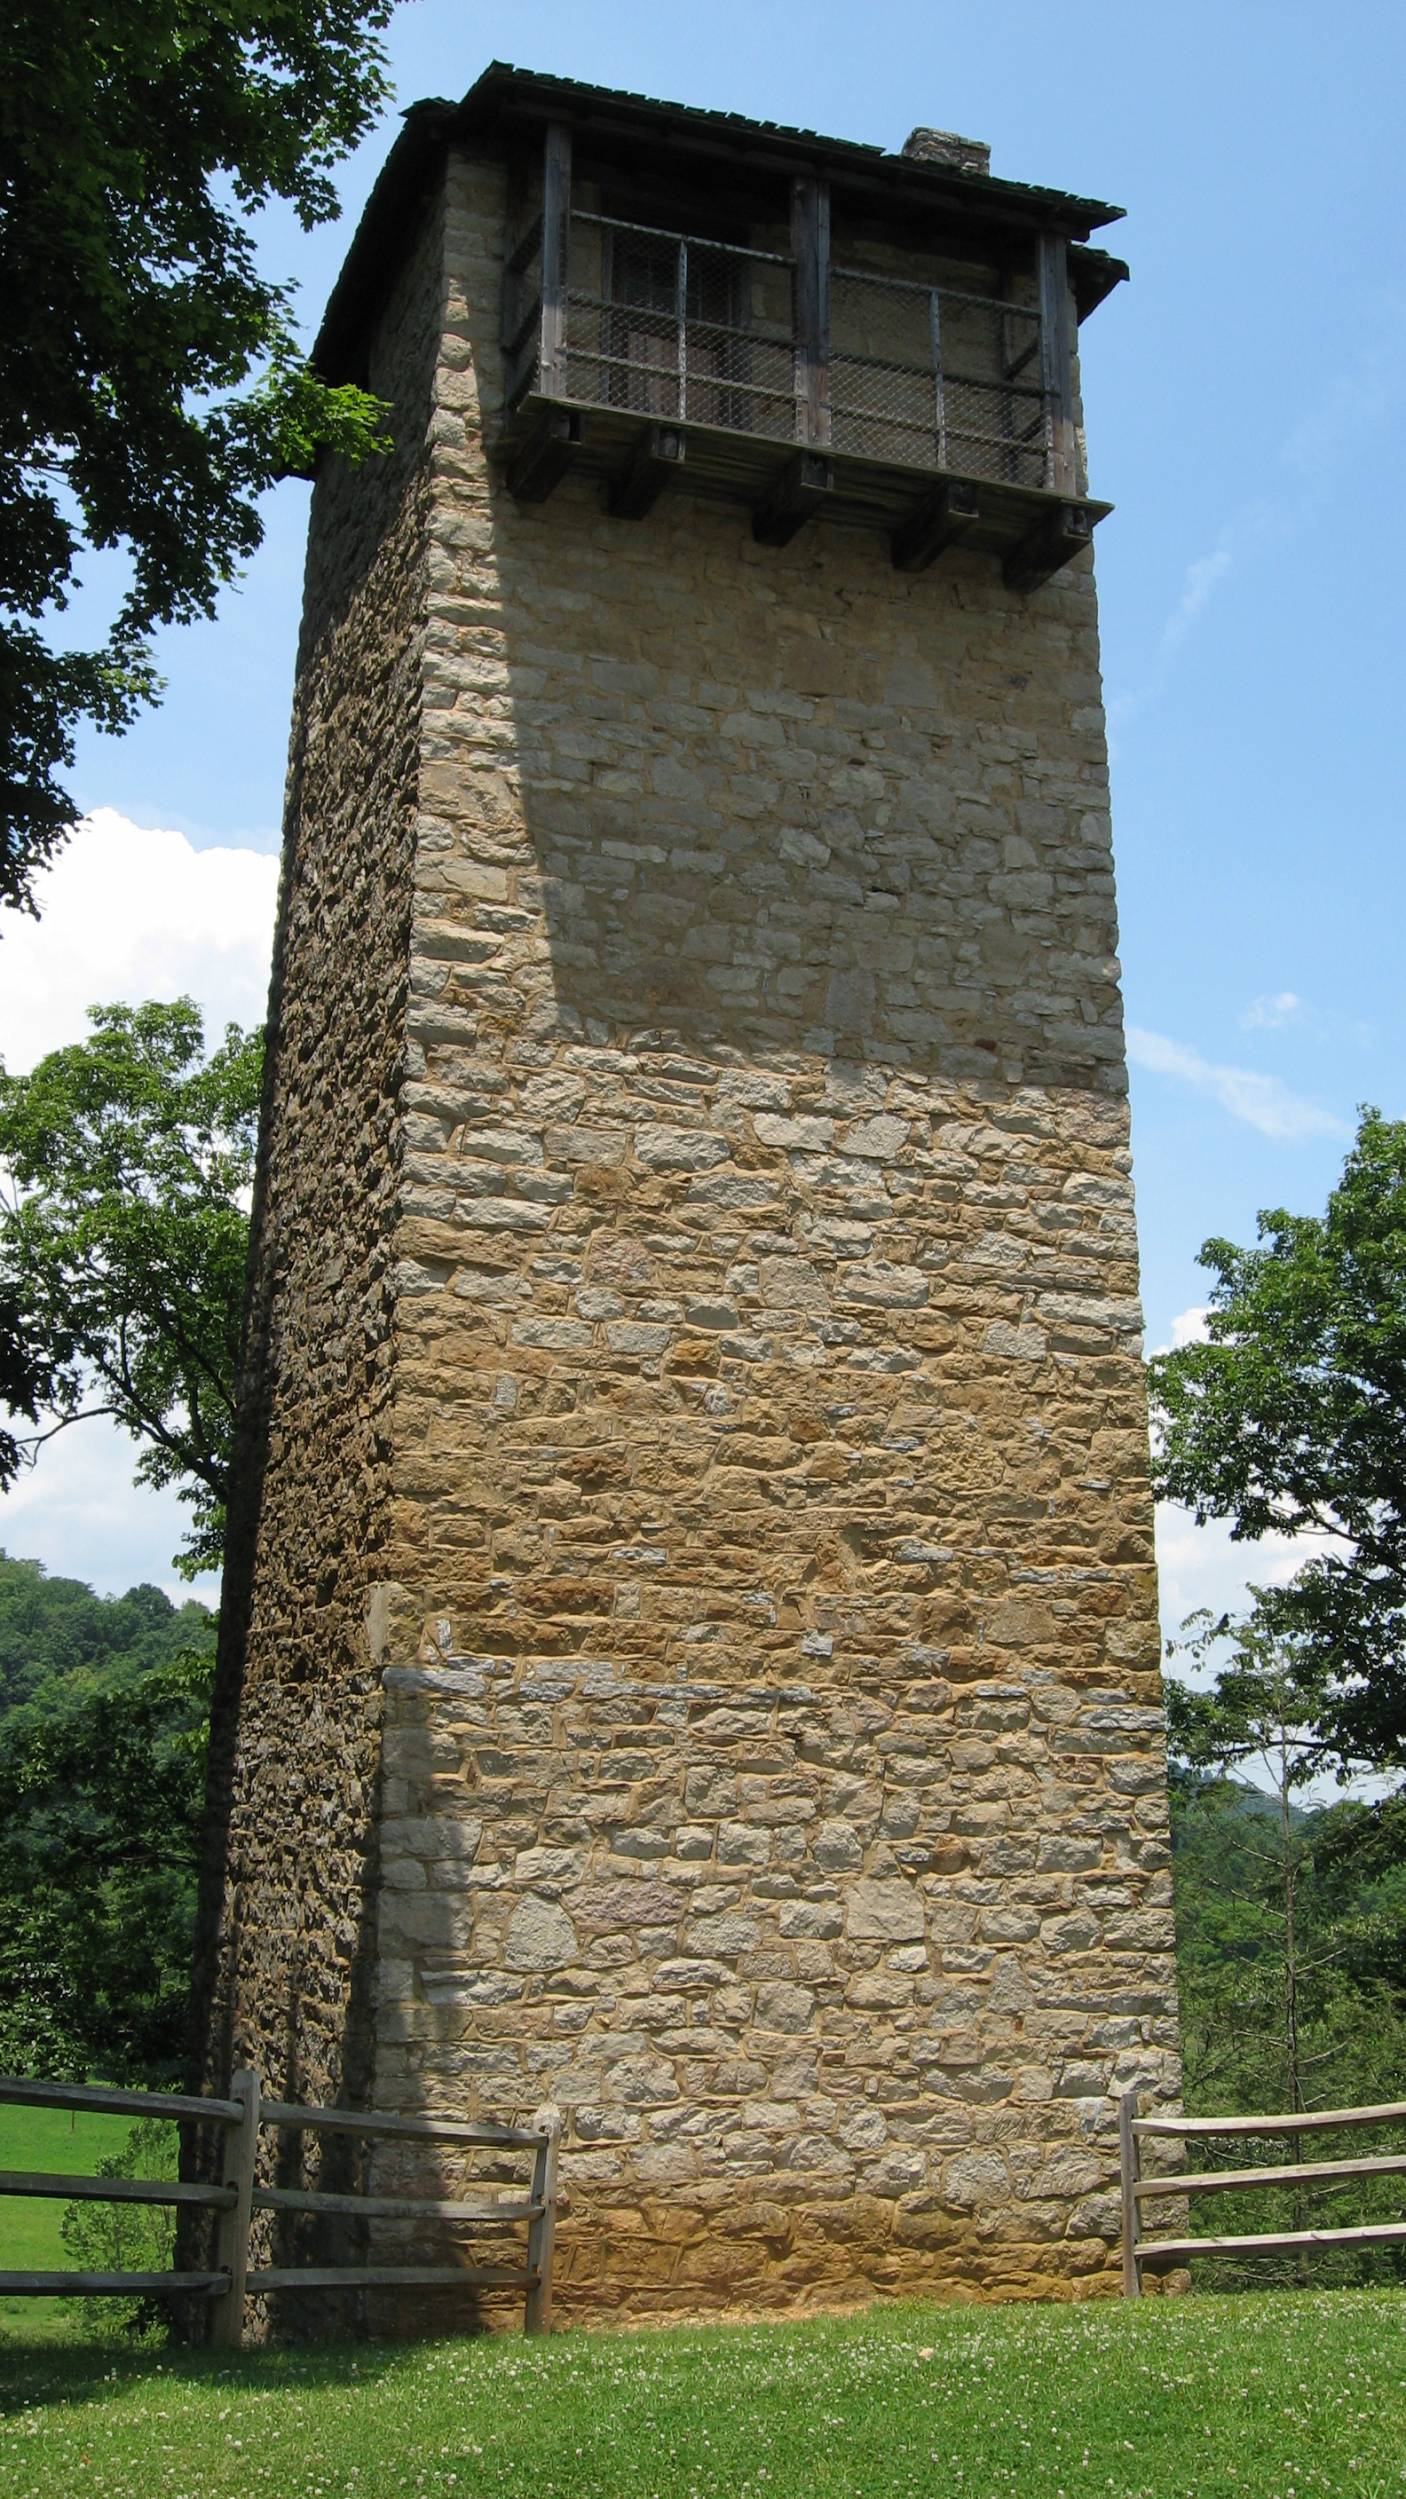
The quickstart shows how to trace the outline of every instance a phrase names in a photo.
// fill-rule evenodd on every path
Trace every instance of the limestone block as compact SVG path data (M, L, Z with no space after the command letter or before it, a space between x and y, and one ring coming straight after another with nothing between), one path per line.
M779 1982L763 1986L758 1990L756 2002L756 2020L765 2029L793 2033L803 2032L809 2027L815 2008L815 1995L807 1988Z
M946 2201L959 2207L1004 2207L1011 2191L1011 2180L999 2152L966 2152L941 2165L941 2193Z
M912 1885L897 1879L859 1878L845 1887L844 1925L852 1940L868 1939L900 1943L924 1936L926 1923L922 1897Z
M722 1138L708 1133L657 1123L644 1123L634 1131L634 1150L638 1160L653 1169L665 1172L699 1172L728 1159L728 1146Z
M507 1968L515 1970L547 1970L559 1968L575 1959L579 1948L575 1925L558 1902L541 1895L528 1894L517 1906L508 1924L503 1947Z

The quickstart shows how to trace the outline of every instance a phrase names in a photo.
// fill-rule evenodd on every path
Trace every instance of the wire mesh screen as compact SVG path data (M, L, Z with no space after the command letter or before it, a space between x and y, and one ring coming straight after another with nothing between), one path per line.
M576 212L570 220L565 358L568 399L782 440L794 440L797 431L792 264L783 258Z
M836 269L832 277L830 315L830 402L834 449L904 466L951 471L1040 488L1048 483L1049 463L1047 408L1040 371L1040 317L1033 308L853 270Z

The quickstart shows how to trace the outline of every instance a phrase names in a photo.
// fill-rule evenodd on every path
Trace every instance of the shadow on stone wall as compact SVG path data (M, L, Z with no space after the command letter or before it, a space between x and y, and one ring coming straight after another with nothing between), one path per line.
M546 935L547 963L507 925L491 958L465 967L463 991L497 1014L597 1043L635 1041L754 1062L801 1053L948 1081L1122 1090L1114 912L1090 580L1076 571L1026 602L1003 589L994 559L961 556L917 580L893 571L882 537L816 523L785 551L754 546L746 514L668 493L642 522L606 519L600 488L569 479L545 505L523 509L480 479L473 510L445 525L431 609L421 862L433 886L436 842L517 877L517 902Z

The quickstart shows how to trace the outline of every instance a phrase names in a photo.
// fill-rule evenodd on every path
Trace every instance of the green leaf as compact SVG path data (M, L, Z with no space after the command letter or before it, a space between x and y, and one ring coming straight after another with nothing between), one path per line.
M148 646L155 627L206 615L260 542L259 496L282 475L331 454L358 461L385 447L383 412L363 392L330 389L296 363L287 286L260 270L249 218L269 200L286 200L307 228L338 213L330 172L372 125L388 94L381 38L393 0L11 0L0 35L0 291L7 312L0 380L0 902L32 908L34 879L77 813L64 781L81 721L117 732L159 693ZM105 644L81 654L60 649L49 633L87 548L122 550L131 582Z

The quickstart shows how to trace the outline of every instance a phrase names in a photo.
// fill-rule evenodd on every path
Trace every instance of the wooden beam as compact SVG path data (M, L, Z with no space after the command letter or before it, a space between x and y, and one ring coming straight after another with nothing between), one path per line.
M827 449L831 441L829 382L830 202L828 183L812 175L797 176L792 189L792 247L794 263L795 381L797 405L797 441L812 448Z
M1134 2190L1137 2197L1187 2197L1210 2192L1275 2186L1316 2184L1341 2185L1368 2176L1400 2175L1406 2172L1406 2154L1194 2173L1178 2172L1139 2181Z
M1238 2253L1264 2254L1323 2247L1358 2247L1370 2245L1400 2245L1406 2242L1406 2221L1389 2224L1312 2229L1294 2232L1140 2242L1138 2250L1138 2262L1180 2265L1198 2257Z
M220 2210L231 2208L236 2200L233 2188L174 2181L0 2171L0 2195L158 2205L186 2204Z
M1037 589L1092 542L1093 519L1087 507L1081 504L1065 504L1057 507L1007 554L1002 570L1007 586L1025 595Z
M222 2294L228 2289L225 2275L196 2272L83 2272L73 2271L15 2272L0 2272L0 2295L73 2297L117 2295L136 2296L175 2294Z
M232 2100L40 2081L0 2076L0 2105L44 2107L128 2115L199 2119L228 2124L242 2121L243 2107Z
M414 2116L383 2112L307 2106L266 2099L261 2104L260 2123L285 2128L403 2140L442 2140L505 2148L538 2149L544 2137L542 2128L526 2129L432 2115Z
M979 517L979 499L975 488L962 482L945 483L925 495L891 536L891 557L896 569L915 573L929 567L944 551L965 536Z
M569 125L551 121L545 133L543 168L543 215L541 249L542 310L539 389L546 398L561 398L566 390L567 301L572 139Z
M753 538L758 544L785 546L834 491L834 469L831 460L813 451L799 451L772 483L753 511Z
M250 2271L247 2288L253 2296L277 2290L339 2290L368 2288L463 2287L499 2287L529 2291L535 2278L526 2267L484 2265L473 2267L406 2265L350 2265L342 2266L273 2266Z
M1072 337L1066 242L1062 234L1044 233L1037 240L1037 273L1040 314L1041 369L1049 428L1050 472L1046 482L1054 492L1074 497L1079 491L1077 428L1075 422Z
M541 2206L532 2200L496 2201L486 2196L467 2199L369 2195L297 2189L254 2189L252 2209L334 2214L358 2218L464 2221L486 2224L531 2221L539 2217Z
M582 417L578 410L553 407L541 410L531 430L513 454L507 473L507 487L515 501L524 504L544 503L572 464L582 437ZM303 2123L326 2122L318 2114L308 2111Z
M1176 2116L1140 2118L1133 2121L1136 2134L1183 2138L1225 2136L1294 2134L1406 2121L1406 2101L1323 2111L1268 2115L1193 2117Z
M612 518L641 519L652 509L664 486L677 475L685 460L685 438L679 426L658 424L648 426L637 440L627 461L608 487L607 507Z

